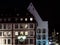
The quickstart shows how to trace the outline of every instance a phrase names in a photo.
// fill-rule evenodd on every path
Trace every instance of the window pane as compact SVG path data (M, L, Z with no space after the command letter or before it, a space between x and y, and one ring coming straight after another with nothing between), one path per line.
M46 29L43 29L43 33L46 33Z
M33 39L30 39L30 44L33 44Z
M0 32L0 36L2 36L2 32Z
M42 35L42 38L45 39L46 39L46 35Z
M10 39L8 39L8 44L10 44Z
M18 32L15 32L15 35L18 35Z
M7 24L7 28L10 29L11 29L12 25L11 27L11 24Z
M11 37L11 32L7 32L9 37L10 35Z
M18 27L18 24L15 24L15 29L19 28Z
M41 29L39 29L38 28L37 33L41 33Z
M37 39L40 40L41 39L41 35L37 35Z
M38 45L41 45L41 43L42 42L38 41Z
M25 42L25 44L28 44L28 39L26 39Z
M0 29L2 29L2 24L0 24Z
M3 36L7 36L7 32L3 32Z
M18 39L15 39L15 44L18 44Z
M33 31L30 31L30 36L33 36Z
M28 35L28 31L25 31L25 35Z
M46 43L47 42L43 41L43 45L46 45Z
M30 28L33 28L33 24L30 24Z
M6 44L6 39L4 39L4 44Z

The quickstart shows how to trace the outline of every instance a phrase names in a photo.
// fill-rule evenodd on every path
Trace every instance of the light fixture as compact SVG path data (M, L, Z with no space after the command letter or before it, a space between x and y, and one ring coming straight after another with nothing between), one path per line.
M30 21L33 21L33 18L30 18Z
M25 21L27 21L27 18L25 18Z

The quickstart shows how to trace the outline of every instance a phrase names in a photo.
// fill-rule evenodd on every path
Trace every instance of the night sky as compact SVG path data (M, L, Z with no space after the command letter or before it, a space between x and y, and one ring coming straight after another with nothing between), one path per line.
M26 9L31 1L34 5L36 9L40 15L43 20L47 20L49 23L49 30L52 31L53 31L54 27L55 28L57 32L58 31L60 30L58 26L60 25L59 23L60 23L59 21L60 17L59 19L60 16L58 15L56 15L56 10L55 12L56 8L55 9L56 5L55 7L56 3L50 0L51 1L45 0L0 0L0 8L21 8L19 9L25 8Z

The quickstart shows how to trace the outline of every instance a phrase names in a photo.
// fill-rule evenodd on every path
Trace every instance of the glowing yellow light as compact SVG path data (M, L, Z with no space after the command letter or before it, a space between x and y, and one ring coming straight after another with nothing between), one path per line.
M28 31L27 32L26 30L25 35L28 35Z
M23 35L23 31L21 31L20 34Z

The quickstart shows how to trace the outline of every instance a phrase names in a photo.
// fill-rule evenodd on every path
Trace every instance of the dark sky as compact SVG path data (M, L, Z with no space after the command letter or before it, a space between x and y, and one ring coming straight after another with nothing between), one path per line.
M56 30L57 31L59 31L59 27L58 26L60 25L59 22L60 17L59 19L60 16L58 15L56 15L56 10L55 12L56 8L55 9L56 5L55 7L56 3L50 0L51 1L45 0L0 0L0 8L20 8L20 9L25 7L26 9L27 7L28 6L30 2L32 2L40 15L43 19L44 20L48 20L49 22L49 30L52 31L53 31L54 27Z

